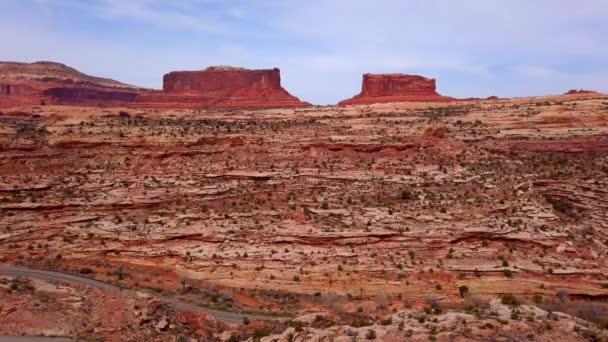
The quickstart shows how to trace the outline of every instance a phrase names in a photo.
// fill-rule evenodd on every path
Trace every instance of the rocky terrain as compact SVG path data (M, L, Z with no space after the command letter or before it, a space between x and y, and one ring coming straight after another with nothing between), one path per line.
M203 314L196 314L189 312L175 312L150 295L142 292L126 291L106 291L83 286L75 286L69 284L16 277L0 277L0 316L2 320L0 327L0 336L28 336L67 337L89 341L166 341L180 337L206 337L224 326Z
M372 339L387 341L418 340L565 340L601 340L606 334L608 211L608 95L578 92L570 95L485 101L385 103L371 105L286 108L260 110L232 109L227 110L24 106L0 113L0 254L2 263L78 273L149 294L173 297L219 310L275 315L280 321L209 329L207 337L226 340L337 341ZM0 320L35 321L35 309L26 305L17 312L1 309ZM0 334L40 334L33 322L1 329ZM28 300L61 312L77 310L37 300L35 290ZM109 310L84 297L84 307L91 312ZM73 327L62 329L65 337L81 331L75 318ZM135 292L103 296L126 296L123 302L138 301ZM12 303L20 298L5 292L0 294ZM212 326L202 317L201 327Z
M405 309L389 315L374 323L363 320L355 320L351 323L343 325L332 325L325 316L317 315L302 316L294 320L293 326L280 333L261 338L261 342L280 341L329 341L342 342L375 340L384 341L532 341L575 341L602 340L608 338L607 332L597 328L585 321L559 312L546 311L534 306L515 303L505 303L509 300L497 299L489 302L467 299L468 305L464 311L444 310L432 304L424 309Z

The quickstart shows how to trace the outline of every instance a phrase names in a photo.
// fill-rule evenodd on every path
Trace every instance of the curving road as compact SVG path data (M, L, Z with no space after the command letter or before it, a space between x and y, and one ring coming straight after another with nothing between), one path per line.
M123 289L115 285L81 276L72 274L24 267L10 266L0 266L0 275L15 277L24 277L63 282L66 283L76 283L101 289L118 291ZM239 324L243 322L243 318L246 317L250 320L281 320L281 318L271 316L251 315L211 309L179 301L168 297L161 297L155 296L162 302L180 311L188 311L206 313L221 321L228 323Z

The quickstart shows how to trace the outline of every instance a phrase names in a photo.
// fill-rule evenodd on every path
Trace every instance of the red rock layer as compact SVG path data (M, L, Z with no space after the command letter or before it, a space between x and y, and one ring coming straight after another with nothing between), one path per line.
M443 96L437 93L435 79L431 79L416 75L398 74L364 74L361 93L348 100L341 101L338 105L363 104L394 102L426 102L449 101L455 100L454 98Z
M310 105L289 94L281 85L280 78L280 72L278 68L262 70L252 70L228 67L211 67L201 71L186 71L172 72L163 76L163 91L146 93L138 97L136 103L132 106L145 107L193 108L204 107L228 108L257 107L301 107Z

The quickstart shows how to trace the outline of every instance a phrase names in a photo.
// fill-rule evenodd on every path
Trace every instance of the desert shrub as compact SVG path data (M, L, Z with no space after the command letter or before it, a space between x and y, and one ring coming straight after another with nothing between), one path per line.
M428 309L429 312L426 313L430 314L433 313L431 314L440 315L443 311L443 310L440 304L439 299L433 296L427 296L426 300L427 302L430 306L430 308L425 308L425 313Z
M79 271L80 274L92 274L93 272L93 270L87 267L83 267L85 268L81 268Z
M511 293L506 293L501 295L501 303L505 305L518 306L520 303L519 299Z
M353 327L358 328L372 325L371 321L367 319L363 319L363 318L361 319L355 319L350 325Z
M385 326L388 325L392 324L392 318L390 317L383 319L380 321L380 324Z
M578 302L569 302L569 308L575 316L596 324L600 324L604 322L607 316L608 311L605 305L600 304L596 303Z
M567 200L566 199L558 198L547 197L547 200L555 210L561 213L570 217L575 217L577 216L577 212L575 207Z
M459 288L459 293L461 298L465 298L469 293L469 289L468 286L464 285L461 285Z
M478 311L482 309L486 309L489 308L489 301L483 298L478 296L470 295L471 296L467 296L464 298L464 302L465 310L468 311Z
M403 200L411 200L415 199L415 195L408 189L405 189L401 191L400 195L400 199Z
M35 288L34 287L31 283L31 279L22 277L17 277L19 278L15 278L10 281L9 289L12 291L21 292L34 292Z
M372 340L376 339L377 336L375 331L371 329L369 329L366 334L366 339L368 340Z
M269 332L268 328L262 327L254 330L253 335L254 341L258 341L262 338L270 335L270 330Z

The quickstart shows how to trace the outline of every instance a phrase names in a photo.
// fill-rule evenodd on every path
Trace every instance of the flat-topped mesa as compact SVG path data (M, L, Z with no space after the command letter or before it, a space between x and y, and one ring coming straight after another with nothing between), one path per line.
M436 80L421 76L395 73L393 74L364 74L361 93L348 100L341 101L338 105L363 104L394 102L425 102L452 101L456 99L438 94L436 90Z
M227 67L210 67L202 71L177 71L164 75L163 80L163 91L166 93L181 93L204 94L215 91L237 91L243 89L267 89L282 90L280 82L280 70L277 68L265 70L249 70L241 68Z
M163 76L163 92L144 94L137 99L137 106L152 107L167 107L190 108L207 107L230 108L259 107L298 107L309 106L310 104L302 101L287 92L281 85L280 71L277 67L273 69L251 70L242 68L223 66L215 66L199 71L175 71Z

